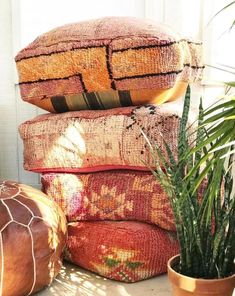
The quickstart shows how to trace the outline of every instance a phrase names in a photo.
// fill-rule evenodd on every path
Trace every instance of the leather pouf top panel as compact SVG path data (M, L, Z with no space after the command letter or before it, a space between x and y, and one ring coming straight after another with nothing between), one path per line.
M65 254L67 260L82 267L105 277L116 280L126 282L134 282L146 279L157 275L167 271L167 261L173 256L179 252L178 244L176 234L172 232L165 231L153 225L137 222L109 222L106 221L102 222L80 222L68 224L68 241Z
M119 170L110 171L87 174L74 174L54 173L42 174L41 180L43 191L59 205L63 210L69 222L82 221L119 220L132 220L146 222L158 225L164 229L175 230L173 215L168 197L151 172L147 172Z
M180 81L187 82L200 80L203 67L201 48L201 44L190 40L183 39L176 33L165 25L148 20L144 20L132 17L108 17L99 19L66 25L55 29L40 36L36 40L20 51L16 57L16 61L22 98L27 101L54 112L83 109L109 108L118 104L118 106L137 105L135 94L128 92L138 90L156 90L151 95L151 100L147 100L147 95L142 92L143 100L142 104L151 103L157 103L156 94L159 94L158 90L164 90L172 88ZM123 94L118 92L110 97L113 98L105 105L105 91L127 91ZM84 97L78 95L82 93L91 94ZM100 101L104 104L99 105ZM175 97L170 95L171 99Z
M50 284L61 268L61 254L66 242L66 221L64 215L59 207L43 193L29 186L8 181L0 182L0 296L22 296L32 294Z
M165 154L163 139L169 144L173 151L176 151L180 117L182 109L179 104L169 103L157 107L153 105L139 107L133 107L119 108L101 111L86 111L68 112L61 114L48 114L39 116L32 120L27 121L20 126L19 131L24 143L24 169L39 172L90 172L121 168L124 169L136 169L147 170L146 165L154 165L154 163L145 138L141 133L141 129L144 131L152 143L157 143Z

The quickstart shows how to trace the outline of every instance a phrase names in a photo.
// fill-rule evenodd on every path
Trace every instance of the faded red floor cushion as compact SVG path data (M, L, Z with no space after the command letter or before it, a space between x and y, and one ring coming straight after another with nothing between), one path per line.
M165 25L148 20L139 19L131 17L108 17L99 19L66 25L52 30L40 36L25 48L19 52L15 59L19 75L20 90L23 99L51 112L63 112L71 110L92 109L104 109L122 106L139 105L150 103L158 103L175 99L183 94L188 82L200 80L203 67L201 48L201 44L190 40L183 39L171 29Z
M24 169L38 172L90 172L114 169L126 169L149 170L145 167L148 165L154 166L154 162L145 139L141 132L142 129L152 143L157 143L165 154L164 143L164 139L170 146L172 151L176 151L177 147L177 141L181 111L181 107L177 104L173 102L159 106L153 105L138 107L117 108L99 111L93 111L89 110L85 111L69 112L61 114L49 114L41 115L20 125L19 131L24 143Z
M49 173L41 175L41 180L43 191L57 203L63 210L69 222L81 221L108 220L133 220L146 222L155 224L165 229L171 230L175 230L174 221L173 216L168 198L160 185L150 172L131 171L121 170L110 171L87 174L75 174L53 173Z
M40 191L25 185L8 181L0 182L0 296L15 296L30 295L50 284L60 270L61 266L61 255L66 242L66 220L64 215L59 206Z
M68 241L66 249L66 259L84 268L111 279L127 282L134 282L146 279L158 275L167 271L167 263L168 259L179 252L177 239L175 232L170 232L149 224L137 222L80 222L68 224Z

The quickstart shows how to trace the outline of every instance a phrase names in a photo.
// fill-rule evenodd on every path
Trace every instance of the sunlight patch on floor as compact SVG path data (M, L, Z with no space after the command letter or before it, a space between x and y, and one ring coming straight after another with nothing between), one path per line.
M87 271L80 268L76 266L66 263L60 273L51 286L46 288L42 291L34 295L41 296L50 296L54 295L59 296L144 296L171 296L170 285L166 275L163 275L147 280L131 284L122 283L115 281L109 280Z

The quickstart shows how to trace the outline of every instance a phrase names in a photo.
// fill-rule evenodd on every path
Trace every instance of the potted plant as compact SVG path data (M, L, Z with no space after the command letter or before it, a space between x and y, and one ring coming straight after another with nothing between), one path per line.
M192 132L192 128L188 128L188 118L190 102L190 89L188 88L186 94L179 132L178 141L177 158L170 147L170 143L163 142L165 147L153 146L145 136L156 165L151 170L153 174L160 183L169 197L174 215L176 227L180 248L180 254L168 261L168 275L172 283L174 296L204 295L223 296L231 296L235 285L234 261L235 251L235 201L232 170L234 165L235 123L235 98L210 108L204 111L201 103L199 108L198 125L196 132ZM162 153L162 148L166 150L166 154Z

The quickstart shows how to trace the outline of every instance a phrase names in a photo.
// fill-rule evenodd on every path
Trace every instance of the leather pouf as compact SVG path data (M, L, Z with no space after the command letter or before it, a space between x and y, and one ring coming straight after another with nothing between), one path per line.
M66 221L61 209L42 192L29 186L9 181L4 181L0 183L0 296L22 296L32 294L51 283L60 270L61 266L61 255L67 238L66 231Z
M105 277L116 280L126 282L134 282L146 279L158 275L167 271L167 261L173 256L179 252L178 244L175 232L167 231L153 225L145 223L128 221L98 221L96 222L80 222L68 224L68 241L65 253L66 259L71 262Z

